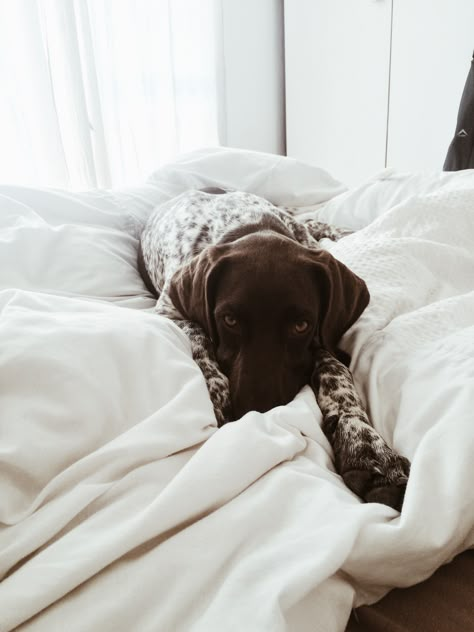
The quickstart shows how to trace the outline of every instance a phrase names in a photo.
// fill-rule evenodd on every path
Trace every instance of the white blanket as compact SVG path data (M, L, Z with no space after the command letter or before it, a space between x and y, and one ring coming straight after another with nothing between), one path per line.
M306 386L291 404L263 414L251 413L217 431L204 379L191 358L188 340L173 324L152 314L153 301L143 286L135 266L136 239L142 219L162 194L147 187L139 194L66 194L5 188L0 189L0 573L0 631L81 631L300 631L343 632L352 605L375 601L391 588L420 582L461 550L474 546L474 290L474 177L453 178L432 194L414 195L337 244L326 247L367 281L372 303L344 339L344 347L352 353L355 378L376 427L413 464L402 514L379 504L363 504L346 488L334 470L331 449L320 428L320 414L312 391ZM333 219L347 224L347 193L337 217L337 197L330 202Z

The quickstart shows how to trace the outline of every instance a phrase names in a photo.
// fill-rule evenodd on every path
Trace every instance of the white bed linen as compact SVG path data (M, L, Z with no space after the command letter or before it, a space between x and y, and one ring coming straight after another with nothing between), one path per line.
M76 194L6 187L0 188L0 540L0 632L18 629L31 631L162 630L343 631L352 605L377 600L390 588L419 582L462 549L474 546L474 422L474 171L449 178L433 176L428 194L406 186L395 208L388 202L374 210L365 189L366 228L327 248L367 281L372 297L369 307L343 340L352 354L356 381L379 431L413 463L402 515L380 504L361 504L334 472L331 449L320 429L320 412L308 386L290 404L265 414L251 413L217 432L203 377L191 359L188 340L173 324L152 314L153 301L144 288L135 266L136 239L142 222L156 202L168 199L180 187L178 172L184 173L181 187L221 184L204 152L185 160L188 170L176 169L167 190L166 171L139 191ZM301 206L328 201L333 221L346 225L351 218L350 192L337 197L318 181L299 198L294 195L302 176L292 165L285 185ZM236 152L232 168L232 151L227 154L227 185L252 190L252 161L263 156Z

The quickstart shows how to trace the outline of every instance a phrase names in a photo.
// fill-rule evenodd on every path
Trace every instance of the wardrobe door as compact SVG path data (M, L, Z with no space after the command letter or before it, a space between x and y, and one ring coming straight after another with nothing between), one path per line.
M391 18L392 0L285 0L284 9L285 31L286 97L287 155L309 162L326 169L339 179L352 186L385 167L389 75Z
M455 130L457 113L474 46L474 0L394 0L393 19L392 53L389 112L389 127L387 164L401 170L410 171L442 170L447 151Z

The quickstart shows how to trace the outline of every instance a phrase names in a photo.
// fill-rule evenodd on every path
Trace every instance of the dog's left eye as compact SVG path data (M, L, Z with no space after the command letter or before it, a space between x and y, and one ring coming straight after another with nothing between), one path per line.
M309 322L305 320L298 320L300 321L296 321L293 325L293 329L294 333L298 334L302 334L306 332L309 328Z

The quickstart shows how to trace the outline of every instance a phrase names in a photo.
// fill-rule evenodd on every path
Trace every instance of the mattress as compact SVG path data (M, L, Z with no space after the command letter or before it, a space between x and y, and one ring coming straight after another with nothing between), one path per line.
M187 155L155 172L141 188L77 193L1 185L0 191L0 631L193 630L247 630L343 632L353 609L379 602L391 590L420 585L459 554L474 547L474 423L474 171L445 174L405 174L387 170L351 191L321 169L286 158L236 150L208 149ZM402 513L376 503L363 503L347 489L334 467L332 450L321 430L321 415L311 389L305 386L292 402L263 414L252 412L218 430L204 379L192 359L189 342L174 324L153 314L154 301L138 273L136 259L139 234L153 208L185 190L206 186L244 190L354 231L336 243L325 241L322 245L366 281L372 297L368 308L343 338L340 346L351 354L354 379L374 425L388 443L411 460L412 467Z

